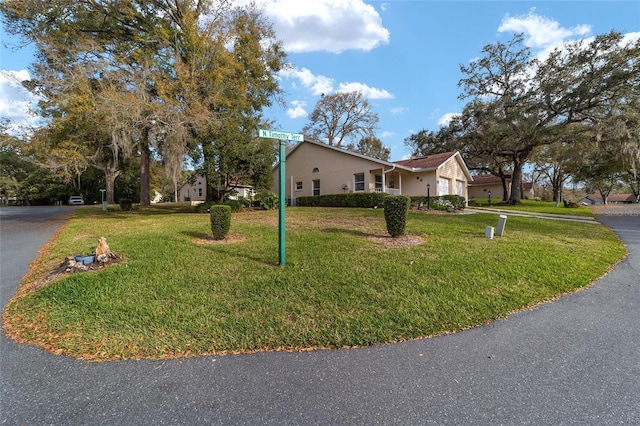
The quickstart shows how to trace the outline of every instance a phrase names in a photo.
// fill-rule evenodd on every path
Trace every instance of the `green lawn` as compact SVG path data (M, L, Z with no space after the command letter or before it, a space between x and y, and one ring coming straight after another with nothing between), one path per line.
M588 285L626 255L625 249L612 232L600 225L510 217L503 238L484 239L485 226L497 223L497 214L431 214L411 212L407 226L409 235L423 238L423 243L405 248L390 248L370 238L386 234L382 209L287 208L287 266L278 266L277 211L242 212L233 215L230 244L199 244L195 241L210 234L208 214L184 213L185 208L167 205L134 212L104 212L92 206L77 209L75 215L36 266L35 279L66 256L89 250L104 235L114 251L123 257L119 263L98 272L74 274L13 300L5 314L5 329L18 340L36 343L54 352L87 359L155 358L213 353L371 345L457 331L491 321L513 312Z
M496 200L492 200L491 207L488 203L488 199L474 199L475 202L479 204L479 207L489 207L493 209L507 210L511 210L527 212L548 214L593 217L593 213L585 206L580 206L576 208L566 208L561 201L556 208L556 202L548 202L528 200L522 200L520 205L505 205L496 203Z

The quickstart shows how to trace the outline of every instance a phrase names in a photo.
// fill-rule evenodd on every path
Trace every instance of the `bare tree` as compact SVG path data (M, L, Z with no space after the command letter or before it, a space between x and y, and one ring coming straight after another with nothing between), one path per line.
M317 103L308 123L303 129L304 133L319 140L324 141L330 145L341 147L345 139L354 141L359 138L372 137L379 120L377 113L372 112L368 101L359 90L351 92L340 92L329 95L323 95Z

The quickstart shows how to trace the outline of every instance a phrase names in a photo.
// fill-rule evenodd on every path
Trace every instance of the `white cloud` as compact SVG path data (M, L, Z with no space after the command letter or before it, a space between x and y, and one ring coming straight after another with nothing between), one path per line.
M309 89L314 96L327 95L336 92L343 92L360 91L367 99L392 99L394 96L386 90L371 87L363 83L355 82L340 83L338 89L334 91L334 79L320 75L316 75L306 68L299 69L293 68L289 68L279 72L279 77L283 79L291 79L295 80L292 84L295 89L300 89L297 83L301 84L302 88Z
M0 117L9 119L10 123L9 132L16 134L25 129L35 125L38 119L29 109L37 102L37 98L22 86L21 82L30 78L28 71L24 70L17 71L9 70L0 70Z
M336 92L349 92L358 91L362 93L365 98L372 99L391 99L395 96L383 89L379 89L370 87L365 84L357 82L350 82L348 83L340 83L339 88Z
M327 51L337 53L347 50L360 50L369 51L382 44L388 43L390 35L388 30L383 26L381 17L372 5L367 4L362 0L257 0L257 4L263 7L266 14L273 24L278 38L282 40L286 51L294 53L299 52Z
M532 48L547 48L564 42L566 38L577 36L585 36L591 32L591 25L579 25L572 28L562 28L558 22L542 16L535 14L535 8L532 8L527 15L513 17L506 15L498 29L498 32L507 32L524 33L525 37L525 45Z
M288 108L286 113L289 117L293 119L302 117L306 117L309 115L308 114L304 107L305 107L307 102L294 100L290 103L293 105L293 108Z
M280 78L294 79L298 80L304 88L311 89L312 94L315 95L327 94L333 92L333 79L320 75L318 76L313 74L310 70L303 68L299 70L294 68L289 68L279 73ZM296 84L293 83L295 88L297 88Z
M404 107L395 107L391 109L391 113L394 115L401 115L408 111L408 108Z
M395 132L388 131L384 131L380 133L379 137L382 139L393 137L395 136Z
M453 118L460 115L459 113L447 113L440 117L438 121L438 125L441 127L445 127L449 125Z

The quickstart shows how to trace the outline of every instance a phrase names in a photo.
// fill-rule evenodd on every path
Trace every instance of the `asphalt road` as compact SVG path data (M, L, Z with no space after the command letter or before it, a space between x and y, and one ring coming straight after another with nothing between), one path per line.
M482 327L447 336L361 349L203 357L165 361L135 361L88 363L58 356L0 337L0 379L1 391L0 424L105 425L314 424L465 424L469 425L528 424L640 424L640 216L614 216L598 218L619 233L631 254L593 287ZM18 210L0 209L0 238L2 307L15 290L30 261L70 210L68 208L34 208Z

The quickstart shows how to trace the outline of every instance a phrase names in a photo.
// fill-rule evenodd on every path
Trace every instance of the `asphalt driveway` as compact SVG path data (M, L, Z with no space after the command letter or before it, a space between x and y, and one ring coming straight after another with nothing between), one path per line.
M452 335L363 349L203 357L165 361L133 361L89 363L51 354L0 336L0 424L96 424L119 425L148 424L194 425L207 424L475 424L640 424L640 215L599 216L599 220L618 232L631 254L605 277L590 288L494 323ZM29 262L71 210L63 208L50 208L30 218L30 210L15 215L13 209L0 209L0 238L2 307L14 291Z

